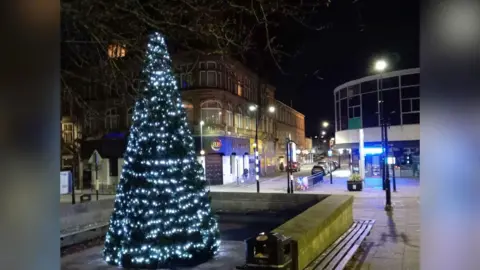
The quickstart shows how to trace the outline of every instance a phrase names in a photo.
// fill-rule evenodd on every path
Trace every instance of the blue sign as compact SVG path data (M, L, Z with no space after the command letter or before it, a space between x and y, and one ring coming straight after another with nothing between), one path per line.
M332 155L332 150L328 150L328 156L331 157Z

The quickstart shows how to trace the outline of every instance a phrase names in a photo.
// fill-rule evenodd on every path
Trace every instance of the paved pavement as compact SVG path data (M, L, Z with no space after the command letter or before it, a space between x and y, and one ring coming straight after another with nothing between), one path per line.
M376 221L371 233L362 244L359 250L346 268L350 270L398 270L415 270L420 269L419 249L420 243L420 211L419 198L420 194L419 179L401 178L396 178L397 192L392 192L393 211L389 214L384 210L385 200L385 190L383 192L381 178L369 178L365 179L363 192L347 192L346 182L350 173L345 170L340 170L333 173L333 180L331 185L329 176L324 177L324 182L306 191L296 193L304 193L345 194L354 195L354 219L375 219ZM286 176L280 176L261 183L261 192L286 192ZM243 186L212 187L212 191L227 191L256 192L256 185ZM309 174L309 167L304 167L300 173L294 174L298 176L304 176Z
M349 173L345 170L334 171L332 185L328 176L324 178L324 182L306 191L301 191L296 193L350 194L354 196L354 218L359 219L365 218L370 219L375 219L376 221L371 233L362 244L360 248L346 269L365 270L381 270L385 269L392 270L415 270L420 269L419 251L420 241L420 209L419 200L420 192L419 179L397 178L397 192L392 192L393 211L389 215L384 211L385 199L385 193L382 189L381 179L375 178L366 178L364 184L364 190L360 192L347 192L346 183ZM261 179L261 192L286 192L286 173L274 177ZM211 191L224 192L256 192L256 184L252 183L239 185L233 184L222 186L212 186ZM305 165L300 172L294 176L308 176L311 167Z

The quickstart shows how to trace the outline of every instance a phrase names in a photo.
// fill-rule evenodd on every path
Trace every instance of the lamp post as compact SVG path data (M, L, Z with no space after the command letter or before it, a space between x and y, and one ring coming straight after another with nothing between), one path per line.
M255 117L256 121L255 122L255 136L254 145L255 167L255 176L257 189L257 193L261 192L260 191L260 184L259 180L260 172L260 160L259 153L258 149L259 149L258 137L259 121L261 117L261 108L263 107L256 105L250 105L249 108L250 111L255 112L256 116ZM268 108L268 112L272 114L276 111L274 106L269 106ZM261 98L258 99L261 100Z
M200 154L203 155L205 154L203 143L203 128L204 122L202 119L199 124L200 124L200 136L201 144L200 142L201 148Z
M376 61L374 66L375 70L380 73L379 98L380 96L379 105L379 113L381 130L382 140L382 157L382 181L384 185L384 189L386 193L386 199L385 210L388 211L392 210L391 197L390 183L389 174L389 166L386 164L389 151L388 138L388 126L386 114L384 109L383 94L383 87L382 76L388 65L386 61L382 59Z

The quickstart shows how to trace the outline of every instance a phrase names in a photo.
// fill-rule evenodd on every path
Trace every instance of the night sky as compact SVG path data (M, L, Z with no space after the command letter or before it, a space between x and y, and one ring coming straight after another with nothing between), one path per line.
M272 67L269 80L277 87L276 98L287 104L292 103L294 108L306 115L306 136L312 136L319 134L321 121L328 120L333 124L334 114L333 89L342 83L372 74L371 70L372 62L379 57L385 57L389 62L390 70L419 67L419 2L412 0L378 0L340 1L333 0L330 8L324 12L318 14L318 22L325 22L330 26L327 30L315 31L297 27L282 26L281 38L285 41L288 49L301 51L297 56L283 61L284 74ZM329 133L334 134L333 126Z

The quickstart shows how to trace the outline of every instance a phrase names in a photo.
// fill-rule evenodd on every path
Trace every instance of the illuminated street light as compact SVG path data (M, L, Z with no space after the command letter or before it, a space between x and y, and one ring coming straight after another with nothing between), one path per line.
M381 72L382 72L386 69L388 65L386 61L382 59L375 62L375 70Z
M249 108L250 111L254 111L258 108L254 105L250 105Z
M321 135L322 133L322 135L326 135L326 131L322 131Z
M322 125L325 129L326 128L329 126L329 122L325 121L322 123Z
M205 151L202 149L200 152L200 153L202 156L205 155Z
M275 111L275 107L274 106L270 106L268 110L269 110L270 113L274 113Z
M328 141L324 140L323 143L326 143Z

